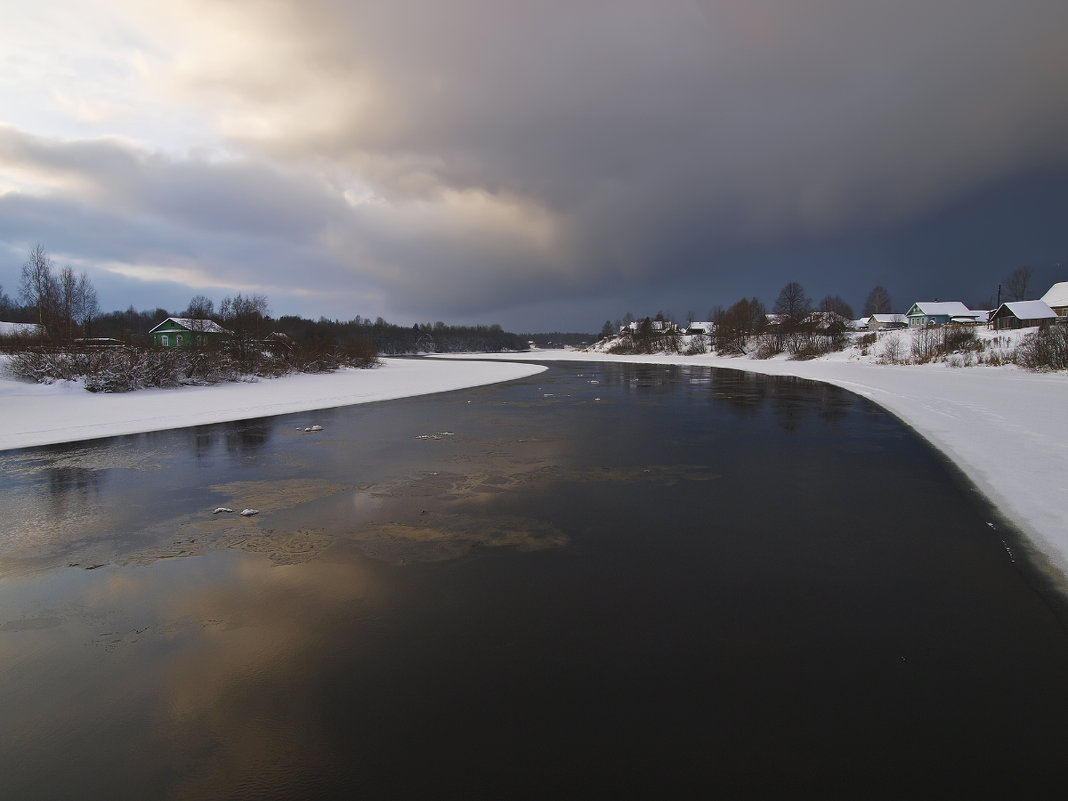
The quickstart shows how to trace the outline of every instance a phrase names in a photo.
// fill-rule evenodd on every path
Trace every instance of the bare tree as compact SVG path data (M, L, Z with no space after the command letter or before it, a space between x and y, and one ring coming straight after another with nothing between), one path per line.
M774 306L774 313L793 323L797 323L804 319L811 311L811 302L800 283L795 281L787 284L780 292Z
M61 269L58 276L58 280L60 296L60 321L64 329L63 333L65 341L69 344L73 339L75 293L77 285L77 279L72 268L68 265Z
M877 284L868 295L864 305L863 314L866 317L875 314L889 313L891 311L892 303L889 293L883 286Z
M756 297L749 299L743 298L725 311L717 310L712 316L715 323L714 338L716 349L721 352L741 353L750 337L762 329L766 320L765 308Z
M259 294L244 296L239 292L235 297L225 296L220 304L219 313L224 323L233 333L231 344L243 370L249 372L255 366L257 347L256 342L263 339L266 333L266 322L268 318L269 308L266 296ZM380 316L374 325L381 327L387 325Z
M72 307L72 317L74 322L82 328L83 336L89 337L92 319L99 314L99 304L96 290L86 272L82 271L79 277L74 292L74 301Z
M828 295L821 300L819 306L819 310L825 312L833 312L848 320L852 320L854 316L853 309L841 296L837 295L832 296Z
M45 329L54 331L59 316L60 294L59 285L55 275L53 262L43 247L38 242L30 252L27 262L22 267L19 297L26 306L36 306L38 313L38 321Z
M182 316L190 320L191 331L202 333L211 327L211 318L214 314L214 301L201 294L192 297L186 309L182 312Z
M1006 278L1004 283L1009 299L1013 301L1021 301L1026 299L1027 287L1032 274L1031 268L1025 266L1015 270Z

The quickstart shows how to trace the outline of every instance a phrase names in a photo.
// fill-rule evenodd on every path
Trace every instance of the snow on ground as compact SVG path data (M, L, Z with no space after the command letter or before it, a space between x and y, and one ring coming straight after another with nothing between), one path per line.
M708 355L684 356L658 354L617 356L570 350L540 350L522 354L498 354L494 358L515 359L632 362L720 367L770 375L792 376L830 383L868 398L904 421L953 461L1049 560L1062 582L1068 581L1068 374L1031 373L1014 366L953 368L943 363L920 365L883 365L848 352L808 361L793 361L780 357L764 361Z
M0 376L0 450L35 446L306 411L455 390L526 377L546 369L532 364L475 361L456 363L429 360L383 359L381 366L373 369L349 369L327 374L300 374L248 383L232 383L164 390L147 390L118 394L87 393L79 382L59 382L49 385L31 384Z
M39 332L40 328L37 324L27 323L17 323L0 321L0 337L9 337L20 336L31 337L36 336Z

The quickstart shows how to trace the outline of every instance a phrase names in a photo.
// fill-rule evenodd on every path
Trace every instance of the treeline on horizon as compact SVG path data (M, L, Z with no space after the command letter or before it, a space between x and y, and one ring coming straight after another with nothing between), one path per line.
M545 335L518 334L502 330L500 325L448 325L441 321L407 326L391 323L380 317L374 320L356 315L352 320L342 321L324 317L314 320L294 315L284 315L274 318L264 314L256 326L256 334L262 337L277 333L283 334L298 344L322 343L345 347L362 339L382 355L400 355L427 352L490 352L528 349L531 340ZM159 307L151 310L138 310L131 306L126 309L107 312L85 320L78 327L79 337L110 338L129 344L146 346L151 344L150 330L168 317L191 317L195 311L187 308L175 313ZM36 323L40 320L36 306L20 306L9 301L0 306L0 317L9 322ZM232 316L212 313L194 319L209 319L229 329L233 323ZM548 337L555 343L561 336L555 334ZM577 335L589 340L589 334Z
M345 367L373 367L380 356L423 353L520 351L528 348L527 340L494 325L450 326L440 322L402 326L357 315L350 320L306 319L292 314L272 318L267 297L261 294L225 296L219 304L202 295L195 295L184 310L173 313L161 307L140 312L132 306L123 311L100 312L95 289L85 272L77 276L70 267L58 269L42 245L35 245L22 269L17 303L0 290L0 318L7 322L32 324L33 328L0 336L0 347L11 354L5 368L16 377L41 382L81 379L89 391L120 392L149 387L164 387L238 380L245 376L274 376L297 372L323 372ZM197 336L180 347L156 347L150 331L168 318L189 318L188 329ZM225 336L212 323L226 330Z
M218 307L205 295L194 295L185 309L176 313L160 307L139 311L131 305L125 310L100 313L95 288L86 274L76 275L70 266L59 269L40 243L31 250L22 268L16 301L11 299L0 285L0 319L16 323L29 323L41 326L35 340L68 347L89 340L113 339L126 344L145 347L152 345L151 329L169 317L212 321L231 331L231 346L250 346L270 340L275 348L284 345L321 352L355 349L364 354L371 352L390 355L435 352L527 350L529 340L495 325L449 326L442 321L404 326L386 322L381 316L373 320L357 315L350 320L307 319L291 314L272 319L267 298L261 294L225 296Z

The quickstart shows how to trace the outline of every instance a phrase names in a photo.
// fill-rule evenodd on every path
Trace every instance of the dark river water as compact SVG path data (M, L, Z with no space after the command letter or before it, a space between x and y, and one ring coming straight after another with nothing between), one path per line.
M937 455L900 423L866 401L832 387L734 372L657 366L561 364L529 380L437 396L0 454L0 797L14 799L583 798L598 797L1064 798L1068 741L1068 616L1063 598L1029 562L1024 544Z

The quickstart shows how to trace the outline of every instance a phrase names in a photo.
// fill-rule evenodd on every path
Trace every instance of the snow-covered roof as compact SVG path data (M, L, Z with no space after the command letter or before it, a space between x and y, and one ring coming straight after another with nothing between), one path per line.
M869 322L873 320L880 324L905 324L908 322L906 314L896 313L874 313L869 318L865 318L865 322Z
M1051 307L1061 307L1068 306L1068 281L1056 283L1042 296L1041 300Z
M0 321L0 336L8 337L13 336L37 336L41 334L42 330L40 324L7 322Z
M1005 309L1018 319L1022 320L1055 319L1057 315L1044 300L1033 300L1029 301L1006 302L996 311L994 315L1004 316L1001 310Z
M232 332L222 327L213 321L189 318L170 317L151 329L150 333L177 331L194 331L198 333L206 333L232 335ZM168 323L173 324L167 328Z
M852 322L836 312L830 311L814 311L805 317L803 322L807 324L815 326L820 329L826 329L836 324L840 325L844 327Z
M947 316L974 317L983 313L979 312L974 312L970 310L961 302L954 301L954 302L921 301L913 304L913 308L918 309L919 313L928 316Z

